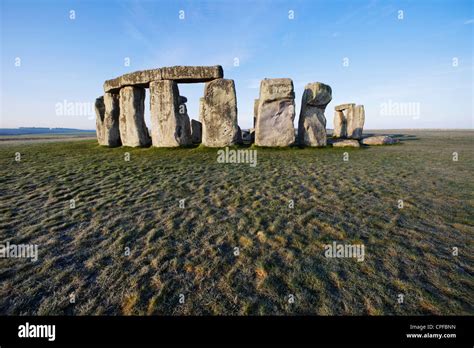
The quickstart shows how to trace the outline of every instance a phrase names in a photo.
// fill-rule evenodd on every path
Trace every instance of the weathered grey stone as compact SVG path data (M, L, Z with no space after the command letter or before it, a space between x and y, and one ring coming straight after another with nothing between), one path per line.
M334 126L333 124L334 129L333 134L333 138L346 138L347 136L347 120L345 116L344 115L343 111L335 111L334 118Z
M256 122L258 111L259 103L259 99L255 99L254 102L254 109L253 124L253 128L255 128Z
M239 136L237 120L237 104L234 81L227 79L217 79L210 82L206 83L204 91L204 98L201 98L200 111L200 120L202 123L202 145L210 147L222 147L237 144L239 141Z
M259 105L259 109L264 101L271 101L285 99L294 99L295 97L293 83L290 78L279 78L269 79L265 78L267 79L262 80L260 86Z
M356 140L351 139L348 139L344 140L339 140L332 143L333 147L352 147L359 148L360 146L359 142Z
M96 98L95 102L96 124L96 135L99 145L104 145L104 123L105 111L104 98L105 97L101 96L97 98Z
M104 116L103 141L103 145L111 147L116 147L121 145L120 131L119 129L120 103L119 94L105 93L104 96L104 105L105 109Z
M195 144L200 144L202 141L202 123L196 120L192 119L191 122L191 128L192 142Z
M243 140L242 131L239 125L238 128L237 135L236 144L241 144L239 145L243 144Z
M134 86L138 87L145 88L149 87L149 82L156 80L161 80L161 69L149 69L125 74L114 79L104 81L104 91L107 92L118 93L121 87L128 86Z
M302 103L298 125L298 137L300 145L322 147L327 145L326 120L324 113L326 106L332 99L332 92L331 87L322 83L317 82L306 84L302 99Z
M214 79L223 77L223 70L221 66L175 66L173 67L168 67L138 71L125 74L114 79L108 80L104 82L104 91L107 92L118 93L121 87L128 86L135 86L145 88L149 87L150 81L165 80L173 80L182 83L193 83L210 81Z
M254 143L255 137L255 132L253 128L249 129L243 129L242 132L242 142L246 144L250 144Z
M255 141L255 128L251 128L253 129L250 129L250 143L254 143Z
M192 145L191 127L190 120L184 100L188 101L186 97L181 97L185 99L178 98L178 102L183 101L179 106L178 113L179 114L177 127L176 131L179 141L180 145Z
M338 111L343 111L343 110L351 108L355 106L355 104L353 103L345 103L347 104L342 104L335 106L335 110Z
M361 139L365 120L365 113L363 105L357 105L357 107L354 103L345 104L339 105L335 107L334 124L334 130L333 137L344 138Z
M279 147L288 146L294 143L295 139L295 135L293 122L295 117L294 93L292 80L287 78L281 78L277 79L265 79L261 81L260 89L259 102L255 127L255 145L260 146Z
M161 80L159 81L154 81L150 83L150 112L152 127L152 142L154 147L176 147L182 145L191 145L191 134L189 118L187 114L187 109L183 101L186 99L185 97L180 98L177 83L169 80ZM179 104L181 100L183 103Z
M332 100L332 90L330 86L319 82L309 83L305 86L304 94L303 92L302 102L306 105L316 106L321 108L324 110L329 102Z
M357 139L362 139L363 128L365 120L365 113L363 105L357 105L352 109L352 117L348 117L347 128L347 134L348 138Z
M399 140L397 139L392 138L389 136L372 136L370 137L362 138L361 143L365 145L389 145L394 144L399 142Z
M215 79L223 78L223 70L221 65L217 65L215 66L179 66L165 67L161 68L161 78L165 80L173 80L180 83L191 83L206 82L211 81Z
M120 114L119 121L120 137L123 145L132 147L149 146L151 142L148 131L144 121L144 109L145 89L137 87L127 86L120 89Z

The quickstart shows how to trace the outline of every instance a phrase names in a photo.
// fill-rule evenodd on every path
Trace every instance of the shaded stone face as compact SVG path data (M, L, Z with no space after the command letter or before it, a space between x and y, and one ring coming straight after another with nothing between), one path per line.
M202 123L193 119L191 121L191 128L192 142L195 144L200 144L202 141Z
M339 105L335 107L334 126L334 132L333 136L341 138L362 139L363 128L365 120L365 113L363 105L356 105L352 103L345 104Z
M95 102L96 124L96 134L99 145L104 145L104 124L105 112L104 97L102 96L97 98L96 98Z
M104 86L104 91L107 92L118 93L120 89L125 86L134 86L144 88L149 87L150 82L160 80L171 80L182 83L194 83L211 81L211 80L223 77L223 70L221 66L176 66L172 67L167 67L156 69L143 70L125 74L114 79L105 81Z
M190 120L189 116L187 112L187 108L185 104L186 98L180 96L177 101L184 101L179 105L178 112L178 118L176 131L176 135L180 145L192 145L191 129Z
M116 147L121 145L121 142L119 126L120 106L120 102L119 95L108 93L104 93L104 104L105 108L104 121L104 126L103 145L111 147Z
M265 79L261 81L260 91L255 129L255 145L260 146L279 147L288 146L294 143L295 139L294 127L293 123L295 116L295 109L293 83L291 79L283 78L281 79Z
M253 124L253 128L255 128L256 122L258 111L259 103L259 99L255 99L254 102L254 111Z
M187 145L191 144L191 135L189 119L187 113L187 109L184 103L187 98L179 96L179 90L176 82L167 80L155 81L150 83L150 113L152 125L152 140L153 146L160 147L176 147L182 145Z
M350 126L348 124L347 134L348 132L348 137L354 139L360 139L362 138L363 128L365 121L365 113L364 106L362 105L357 105L353 110L353 117Z
M302 103L306 105L315 106L325 110L326 106L332 99L332 90L330 86L319 82L314 83L310 83L305 86L305 88L302 99Z
M149 146L151 142L144 120L144 109L145 89L143 88L127 86L120 89L120 114L119 121L120 137L123 145L133 147Z
M200 120L202 123L202 145L210 147L222 147L237 144L239 141L239 136L237 120L237 104L234 81L226 79L217 79L210 82L206 83L204 91L204 96L200 101Z
M327 145L326 120L324 113L326 106L332 99L332 92L331 87L322 83L317 82L306 84L302 98L302 102L298 126L298 140L301 145L319 147L323 147Z
M302 106L298 126L298 139L300 144L305 146L322 147L327 146L326 120L323 109L310 105Z
M342 111L335 111L334 120L334 126L333 137L336 138L346 138L347 136L347 120Z

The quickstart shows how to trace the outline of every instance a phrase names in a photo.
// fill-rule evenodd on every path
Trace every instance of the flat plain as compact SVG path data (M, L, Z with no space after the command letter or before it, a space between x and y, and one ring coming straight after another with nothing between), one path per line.
M217 163L217 150L204 148L160 149L102 148L93 140L50 141L46 142L11 141L0 143L0 243L38 244L39 257L36 262L18 258L0 258L0 314L141 315L278 315L288 314L357 315L474 314L474 179L474 131L440 131L403 130L387 132L402 140L401 144L357 149L327 148L256 149L258 165ZM324 245L334 242L365 245L365 259L361 263L352 258L325 258ZM16 152L21 154L21 161L15 161ZM128 151L131 160L124 161Z

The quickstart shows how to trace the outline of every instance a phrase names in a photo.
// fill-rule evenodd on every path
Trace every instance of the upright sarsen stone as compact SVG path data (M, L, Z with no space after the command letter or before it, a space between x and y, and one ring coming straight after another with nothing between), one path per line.
M317 82L307 84L303 93L302 102L298 126L298 140L301 145L309 146L322 147L327 145L326 124L326 119L324 113L327 105L332 99L332 92L331 87L322 83Z
M104 145L111 147L116 147L121 145L120 131L119 128L120 106L120 99L118 94L106 93L104 95L104 104L105 108L104 121L103 146Z
M259 99L255 99L254 102L254 110L253 123L253 127L251 128L255 128L257 118L259 103Z
M200 144L202 141L202 125L199 121L192 119L191 122L191 131L192 143L196 144Z
M333 138L346 138L347 136L347 120L342 111L335 110L333 130Z
M255 145L260 146L281 147L291 145L295 140L295 135L293 122L295 117L294 92L292 79L287 78L279 78L275 79L265 79L261 81L257 115L255 130Z
M122 141L122 145L132 147L149 146L151 142L144 119L144 110L145 88L127 86L120 89L120 114L119 121L120 137Z
M345 104L342 104L335 107L334 124L334 130L333 137L338 138L362 139L363 128L365 120L365 113L363 105L357 105L353 103L349 103Z
M152 142L154 147L176 147L182 145L189 145L191 142L191 135L189 118L185 104L187 99L179 95L178 87L176 82L168 80L161 80L159 81L154 81L150 83L150 111L152 127Z
M105 113L104 98L105 97L101 96L97 98L96 98L95 102L96 124L96 135L99 145L104 145L104 121Z
M348 121L347 134L348 132L348 137L354 139L360 139L362 138L363 128L365 121L365 113L364 106L362 105L357 105L353 110L353 116L350 123Z
M104 96L97 98L95 103L96 119L96 132L99 145L113 147L120 146L121 144L119 129L119 97L117 94L105 93Z
M190 119L187 111L187 107L185 103L187 102L187 98L183 96L179 96L178 101L179 105L178 112L178 117L176 131L177 138L180 145L192 145L192 139Z
M222 147L237 144L239 141L239 132L237 120L237 102L236 98L235 85L233 80L225 79L217 79L205 84L204 96L200 101L200 120L202 124L202 145L209 147Z

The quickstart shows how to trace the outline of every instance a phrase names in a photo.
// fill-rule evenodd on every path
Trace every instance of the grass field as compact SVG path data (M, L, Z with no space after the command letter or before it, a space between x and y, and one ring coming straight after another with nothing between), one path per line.
M294 314L342 315L474 314L474 136L474 131L405 131L398 134L403 143L397 145L356 149L258 149L258 165L217 163L215 148L159 149L102 148L93 140L39 143L0 143L0 242L38 244L39 258L36 262L17 258L0 258L0 314L73 314L77 315L156 314L186 315L191 314L269 315ZM324 245L334 242L365 245L365 258L362 262L349 258L325 258ZM15 161L15 152L21 153L21 161ZM123 160L126 152L130 152L130 161ZM343 161L344 152L349 153L349 161ZM399 293L404 295L403 303L398 303ZM458 161L453 161L453 151L458 153ZM458 247L459 255L453 255L453 247ZM184 208L178 206L181 199L185 199ZM70 199L75 200L75 208L70 207ZM69 301L72 293L76 303Z

